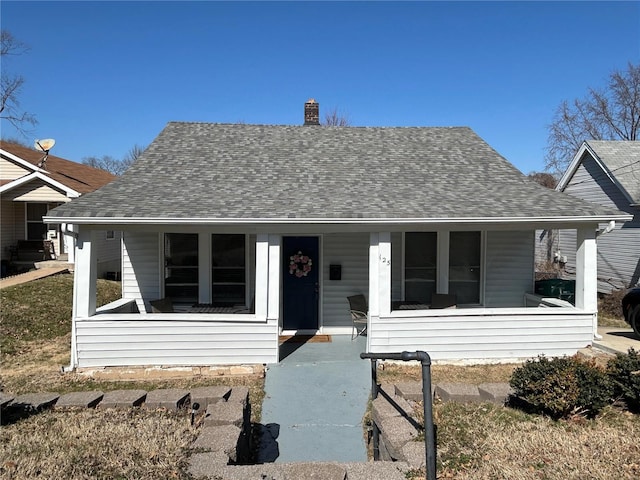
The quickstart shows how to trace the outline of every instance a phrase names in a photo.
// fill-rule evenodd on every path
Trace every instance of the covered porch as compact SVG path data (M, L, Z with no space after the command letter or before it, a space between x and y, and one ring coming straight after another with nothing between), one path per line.
M109 226L123 231L123 300L96 309L96 232L105 229L104 225L79 225L78 230L72 340L72 367L159 365L165 366L272 363L279 362L279 334L316 332L335 335L350 335L353 330L346 296L364 293L369 305L366 350L373 353L427 350L434 360L450 361L495 362L535 356L571 354L592 343L597 326L596 269L596 223L574 224L578 234L575 306L559 301L543 299L532 294L534 282L534 234L539 225L508 224L492 225L458 225L387 225L384 231L372 231L376 226L333 225L224 227L216 226ZM167 235L178 231L196 237L197 260L191 260L192 280L181 285L166 280L172 277L167 261ZM216 244L223 235L243 236L244 273L231 275L243 289L216 288L222 277L216 271ZM297 277L290 267L291 252L298 252L294 239L305 239L312 265L308 274ZM150 302L186 290L186 302L177 301L173 312L153 313ZM430 293L457 293L457 309L430 309ZM290 311L310 310L317 317L301 321ZM419 309L396 308L401 303L420 303ZM197 311L194 304L222 307ZM237 297L231 302L219 296L220 292ZM306 291L294 289L306 282ZM430 250L436 253L433 257L423 253Z

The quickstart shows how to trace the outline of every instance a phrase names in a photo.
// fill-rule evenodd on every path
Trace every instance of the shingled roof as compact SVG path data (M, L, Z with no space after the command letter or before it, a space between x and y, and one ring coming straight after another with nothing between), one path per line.
M45 171L50 178L68 187L81 194L91 192L105 185L111 181L116 177L109 172L61 158L50 154L47 159ZM0 141L0 148L35 166L37 166L43 156L43 153L12 142Z
M586 142L597 156L626 192L633 203L640 204L640 141L600 141L590 140Z
M272 126L265 125L189 123L169 123L138 160L125 174L97 191L74 200L53 210L50 216L88 223L101 219L118 223L187 221L210 222L284 221L288 223L306 221L352 221L356 223L377 220L489 219L556 218L576 219L622 214L545 188L529 180L469 128Z

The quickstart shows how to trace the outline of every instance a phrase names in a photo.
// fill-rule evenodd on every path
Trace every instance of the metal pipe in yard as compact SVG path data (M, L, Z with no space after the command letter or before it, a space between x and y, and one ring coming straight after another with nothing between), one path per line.
M367 353L361 353L359 358L366 359L370 359L372 364L372 399L376 398L378 393L377 376L377 360L389 360L412 361L416 360L421 362L422 370L422 379L424 418L425 444L425 458L426 480L436 480L436 458L435 431L433 421L433 409L431 391L431 360L429 354L423 351L409 352L405 351L400 353L375 354ZM374 445L374 460L377 460L379 456L378 445L379 440L376 434L377 426L373 421Z

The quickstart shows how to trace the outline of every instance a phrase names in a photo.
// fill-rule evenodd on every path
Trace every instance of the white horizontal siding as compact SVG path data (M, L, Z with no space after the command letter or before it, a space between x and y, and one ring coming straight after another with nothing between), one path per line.
M9 247L16 244L18 239L25 238L24 232L25 224L24 203L20 202L5 201L3 197L1 204L1 209L0 213L1 217L0 242L0 251L2 259L9 258Z
M638 282L640 273L640 224L636 223L632 226L628 222L624 227L618 226L612 231L597 238L598 256L598 269L599 291L606 291L633 286Z
M9 160L4 158L0 158L0 180L12 180L17 179L30 173L31 171Z
M122 280L123 298L136 300L138 308L141 312L147 311L144 302L160 298L160 279L159 238L157 233L137 232L124 232L123 239Z
M629 202L618 188L589 155L586 155L581 164L576 170L573 176L565 188L564 192L573 196L613 209L627 207Z
M100 278L104 276L105 272L110 271L121 271L121 253L122 249L121 244L121 232L114 232L115 238L107 240L106 235L106 231L98 231L96 234L96 240L95 242L97 258L98 277Z
M368 333L371 353L379 353L424 350L435 360L504 359L527 358L542 354L551 356L572 354L592 343L592 315L572 309L549 309L519 308L514 309L464 309L439 312L413 312L408 316L402 316L396 313L384 318L372 318Z
M6 198L10 198L16 201L45 202L66 202L71 201L64 192L58 190L38 179L28 182L13 189L3 195Z
M543 264L550 261L553 261L555 252L559 250L558 241L558 230L536 230L535 235L535 260L537 264Z
M639 281L640 269L640 225L635 222L617 225L615 229L609 233L598 236L597 241L597 262L598 292L608 293L614 290L633 286ZM559 244L561 254L567 256L566 273L575 274L576 230L561 230ZM601 225L602 229L606 225Z
M534 268L534 231L491 231L486 233L485 288L485 307L516 307L523 306L524 293L533 292Z
M626 197L589 155L585 155L584 159L569 182L564 191L570 195L614 209L626 211L635 215L634 220L626 223L622 226L618 225L615 230L607 234L599 236L597 240L598 250L598 291L608 293L615 289L626 288L634 285L639 281L640 269L640 214L629 206L629 201ZM575 260L576 234L575 230L560 230L559 247L562 255L566 255L568 260L566 266L567 273L571 274L575 272ZM605 228L606 224L600 227Z
M328 234L323 237L323 273L322 328L348 327L352 325L347 297L352 295L363 294L368 297L369 281L369 248L370 238L368 233L344 233L340 234ZM330 280L329 269L332 264L341 266L341 280Z
M88 320L80 320L76 322L76 341L79 367L134 366L144 366L157 365L168 366L273 363L278 362L278 332L277 321L246 321L234 322L229 319L203 321L201 317L193 320L159 321L149 319L150 315L141 316L121 314L122 320L97 320L95 316Z

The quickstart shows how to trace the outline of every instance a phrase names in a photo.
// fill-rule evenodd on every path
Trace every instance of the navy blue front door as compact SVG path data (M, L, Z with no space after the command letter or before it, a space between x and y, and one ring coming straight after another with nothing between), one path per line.
M319 237L283 237L283 329L288 330L318 330L319 271L320 266L319 259Z

